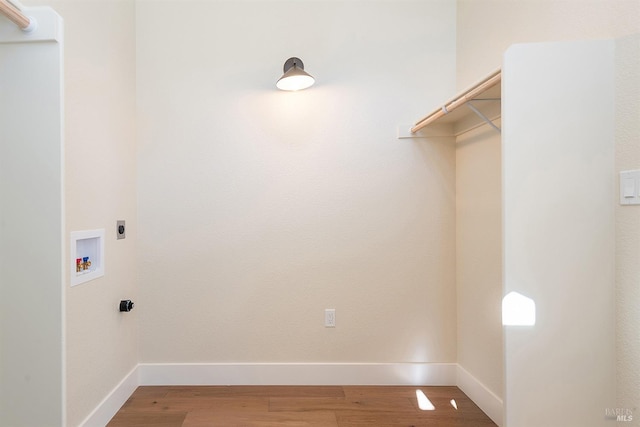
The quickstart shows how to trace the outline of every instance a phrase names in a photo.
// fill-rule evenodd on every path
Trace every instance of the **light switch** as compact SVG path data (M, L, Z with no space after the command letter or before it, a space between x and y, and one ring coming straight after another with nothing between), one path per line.
M623 181L623 196L625 199L632 198L635 196L635 181L631 178L625 178Z
M640 205L640 170L633 170L629 171L620 171L620 205Z

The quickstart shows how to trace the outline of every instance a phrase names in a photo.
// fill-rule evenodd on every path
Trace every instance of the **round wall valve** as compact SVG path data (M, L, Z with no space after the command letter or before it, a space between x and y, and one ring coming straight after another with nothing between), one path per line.
M119 307L119 311L122 312L129 312L133 309L134 305L134 303L130 300L121 300Z

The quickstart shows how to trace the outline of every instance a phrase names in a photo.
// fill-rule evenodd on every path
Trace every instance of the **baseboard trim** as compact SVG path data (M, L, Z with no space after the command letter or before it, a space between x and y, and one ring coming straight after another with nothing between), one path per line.
M457 378L456 385L484 412L500 427L503 425L503 400L496 395L475 377L461 366L457 364Z
M105 427L111 419L119 410L140 384L139 371L139 365L136 365L102 401L94 410L80 425L80 427Z
M141 385L456 385L456 364L452 363L332 363L277 363L255 364L222 363L218 364L139 364Z
M142 385L390 385L457 386L473 401L499 426L503 425L503 401L465 369L455 363L268 363L261 364L241 363L164 364L142 363L131 370L80 425L80 427L102 427L106 425L138 387Z

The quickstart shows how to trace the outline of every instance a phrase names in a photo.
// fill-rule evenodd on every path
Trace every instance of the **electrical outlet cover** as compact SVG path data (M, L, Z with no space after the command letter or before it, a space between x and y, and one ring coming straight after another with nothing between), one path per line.
M325 309L325 327L335 327L336 325L335 309Z

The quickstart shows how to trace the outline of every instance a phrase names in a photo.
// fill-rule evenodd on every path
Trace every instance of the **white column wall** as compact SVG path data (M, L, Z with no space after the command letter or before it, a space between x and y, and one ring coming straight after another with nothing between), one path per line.
M617 324L616 336L617 342L617 408L635 410L633 426L640 426L640 412L638 403L640 399L640 315L640 230L640 206L624 206L616 205L616 242ZM616 39L616 174L620 171L640 169L640 34Z
M66 309L64 313L66 324L66 396L67 426L78 426L92 414L138 363L138 315L142 308L139 304L137 281L137 205L135 115L135 4L131 1L109 0L77 1L73 0L28 0L29 5L46 4L54 8L64 21L65 46L64 50L65 154L65 215L66 223L64 241L66 246L72 231L105 229L105 276L70 288L68 276L70 250L64 248ZM119 313L118 306L120 299L132 299L137 305L131 313ZM127 220L126 240L116 240L116 220ZM127 397L118 395L119 403L123 404Z
M500 400L503 396L503 337L500 308L502 292L502 242L501 237L502 223L501 160L500 156L501 134L489 126L483 126L456 138L456 270L458 322L458 363ZM468 394L472 393L463 386L463 390ZM493 420L500 424L495 416ZM501 127L499 119L496 124Z
M616 199L614 165L615 142L614 119L614 43L610 41L596 42L550 43L514 45L505 54L503 73L503 148L504 294L514 291L536 301L536 324L532 326L505 326L505 419L507 427L594 427L604 425L606 408L615 407L615 226L614 208Z
M457 0L457 89L463 89L501 65L504 52L511 44L546 41L609 39L640 33L640 2L636 0L594 1L576 0L554 1L526 0L519 1L503 0ZM640 251L640 215L635 207L616 208L616 274L618 283L617 300L617 385L618 407L635 408L640 398L640 342L638 338L638 312L640 281L638 255ZM640 146L636 136L640 125L637 93L640 87L640 81L637 62L639 47L630 40L616 46L618 91L616 95L616 173L621 170L640 168ZM483 358L489 352L482 348L476 353L473 340L466 340L461 336L458 346L460 363L481 380L489 382L501 375L495 363L486 363ZM501 149L490 132L483 136L473 138L473 149L480 162L495 162L500 160ZM470 333L476 329L478 318L461 310L459 314L459 327ZM493 175L474 174L475 186L492 193L494 184ZM479 228L487 228L480 218L488 211L500 209L499 203L488 209L468 212ZM457 174L471 157L459 155L468 151L457 149ZM499 258L490 265L478 265L473 268L489 271L502 268ZM484 259L486 253L481 246L477 254L470 252L468 259ZM459 262L457 269L458 278L471 275ZM495 333L495 329L477 331L483 337L489 339ZM481 305L498 303L487 292ZM458 298L467 298L458 288ZM502 284L496 282L493 289L500 289ZM640 416L633 423L640 426Z
M0 330L0 425L16 427L48 426L61 427L64 422L64 402L63 356L64 352L63 301L63 225L62 58L61 18L49 8L28 11L38 20L38 30L28 34L22 32L4 17L0 17Z

